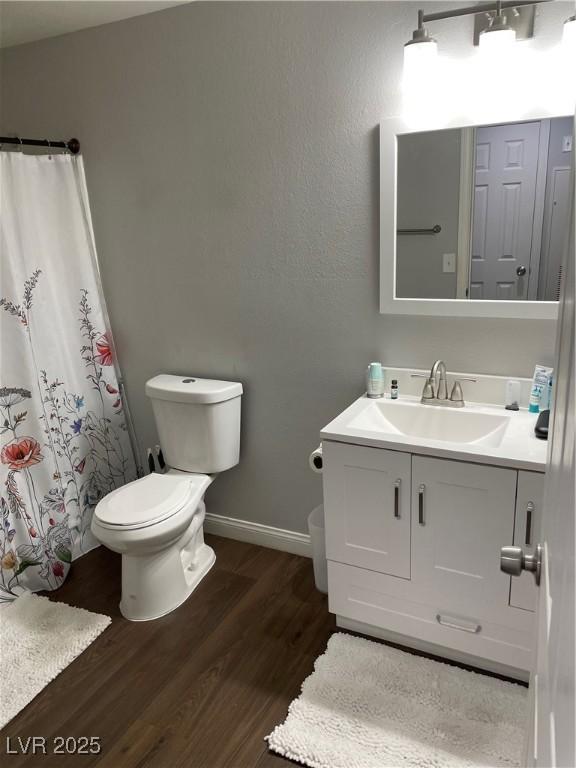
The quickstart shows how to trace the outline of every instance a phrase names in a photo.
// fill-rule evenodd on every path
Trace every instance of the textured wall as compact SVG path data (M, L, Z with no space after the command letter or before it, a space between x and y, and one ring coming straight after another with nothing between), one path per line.
M27 136L81 137L104 287L139 437L144 447L156 441L152 415L142 387L147 377L162 371L237 379L245 383L241 466L222 475L208 493L210 511L303 531L307 513L321 499L321 482L307 467L307 453L317 442L318 430L362 391L364 366L374 358L398 366L427 366L440 356L454 369L530 376L534 363L552 360L553 322L393 317L378 314L378 123L398 111L402 44L414 27L417 3L194 3L193 4L8 50L3 55L3 129ZM558 39L567 8L554 3L538 11L539 46ZM438 37L455 51L469 50L470 19L439 26Z

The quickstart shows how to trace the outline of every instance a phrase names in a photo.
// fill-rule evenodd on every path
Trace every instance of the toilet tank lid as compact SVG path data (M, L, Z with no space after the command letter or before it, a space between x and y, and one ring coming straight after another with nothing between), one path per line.
M147 381L145 387L146 395L152 398L176 402L209 404L223 402L241 396L243 392L242 383L199 378L193 376L160 374Z

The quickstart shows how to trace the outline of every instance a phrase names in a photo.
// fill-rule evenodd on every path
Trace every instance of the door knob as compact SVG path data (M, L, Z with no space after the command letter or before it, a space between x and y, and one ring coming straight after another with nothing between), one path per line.
M525 275L527 270L525 266L518 266L516 269L516 275L520 277Z
M536 546L533 554L525 554L522 548L514 546L506 546L501 548L500 561L500 568L503 572L513 576L520 576L523 571L533 572L535 578L536 584L539 585L540 581L542 557L542 548L540 544Z

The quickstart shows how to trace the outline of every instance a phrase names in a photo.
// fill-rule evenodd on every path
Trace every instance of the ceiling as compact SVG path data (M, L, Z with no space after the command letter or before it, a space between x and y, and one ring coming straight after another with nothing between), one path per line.
M110 23L136 16L161 10L184 3L190 0L31 0L1 0L0 5L0 47L7 47L52 37L86 28Z

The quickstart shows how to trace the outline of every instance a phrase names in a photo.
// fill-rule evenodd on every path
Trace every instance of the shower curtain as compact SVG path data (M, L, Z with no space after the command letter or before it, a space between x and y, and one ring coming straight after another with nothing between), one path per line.
M25 155L19 152L0 152L0 246L1 250L0 295L0 497L2 528L0 535L0 601L12 600L25 590L53 590L64 582L72 561L98 544L89 527L95 505L105 494L136 477L135 459L131 446L99 281L82 159L66 155Z

